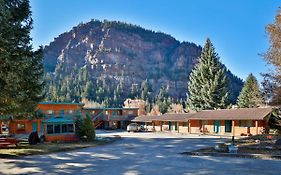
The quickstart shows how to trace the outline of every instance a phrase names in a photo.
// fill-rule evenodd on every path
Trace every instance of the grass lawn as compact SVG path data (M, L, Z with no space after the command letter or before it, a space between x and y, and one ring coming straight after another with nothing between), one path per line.
M65 143L46 143L34 145L25 144L21 144L21 145L17 147L1 148L0 151L0 158L5 158L22 156L31 155L46 154L56 152L66 151L84 148L91 147L93 147L106 144L113 142L113 140L96 140L98 141L89 142L85 142Z

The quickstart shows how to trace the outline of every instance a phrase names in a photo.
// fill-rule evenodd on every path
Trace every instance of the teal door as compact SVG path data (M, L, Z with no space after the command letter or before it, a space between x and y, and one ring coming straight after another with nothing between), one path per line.
M230 120L225 120L225 132L232 132L232 121Z
M32 131L38 131L38 129L37 122L32 122Z
M214 131L215 133L219 133L220 131L220 121L219 120L215 120L214 123Z
M173 129L172 128L172 123L169 121L168 125L169 123L169 130Z

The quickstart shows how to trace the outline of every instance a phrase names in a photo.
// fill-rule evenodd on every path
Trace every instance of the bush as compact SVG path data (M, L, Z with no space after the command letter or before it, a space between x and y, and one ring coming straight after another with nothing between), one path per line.
M77 117L77 118L75 122L76 128L76 134L79 138L81 140L91 141L95 140L95 129L92 123L92 121L89 115L86 115L86 119L83 121L82 117Z
M273 112L273 113L269 119L269 123L270 129L276 129L279 134L281 133L281 116L280 118L281 114L281 109L276 110L278 111Z

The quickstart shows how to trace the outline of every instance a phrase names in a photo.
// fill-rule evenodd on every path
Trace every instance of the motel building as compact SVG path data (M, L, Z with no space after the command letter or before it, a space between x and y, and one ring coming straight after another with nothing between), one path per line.
M139 108L127 108L123 107L125 108L83 108L83 111L84 115L90 115L91 118L95 126L95 128L100 129L126 129L127 125L132 122L131 121L131 120L138 116L138 112Z
M58 140L67 141L72 141L77 140L75 133L75 117L81 115L81 111L84 104L82 103L71 103L49 102L42 102L37 105L36 111L36 116L29 119L20 119L22 120L11 119L9 122L9 133L17 135L18 134L29 134L34 131L37 131L39 135L44 135L47 142L48 141L60 141Z
M44 134L46 141L74 141L78 140L75 133L75 121L78 116L84 118L89 114L91 118L96 129L126 129L126 127L138 114L138 108L84 108L84 103L76 103L54 102L40 102L36 108L36 115L31 117L28 119L13 119L13 117L0 117L0 125L5 118L5 123L9 123L9 134L14 135L28 135L34 131L38 131L39 136Z
M272 114L273 110L272 108L240 108L236 109L231 109L209 110L205 110L198 112L193 113L171 114L166 114L158 116L139 116L131 121L139 123L152 126L154 131L167 131L183 133L210 134L215 134L235 136L252 135L260 134L266 132L268 132L269 128L268 123L269 118Z

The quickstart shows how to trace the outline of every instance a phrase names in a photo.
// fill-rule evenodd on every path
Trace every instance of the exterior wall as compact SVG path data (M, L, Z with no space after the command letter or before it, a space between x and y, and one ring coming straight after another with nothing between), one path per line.
M182 123L184 122L174 122L174 121L170 123L170 130L169 127L169 122L167 121L162 121L162 131L167 131L183 133L188 133L188 122ZM156 131L161 131L161 121L153 121L152 125L152 127L154 123L155 132ZM177 129L176 127L177 124Z
M124 107L127 108L138 108L138 115L146 115L145 106L145 101L141 99L136 99L134 100L130 99L126 99L124 103Z
M238 120L232 121L232 129L231 127L232 132L225 132L225 120L221 120L220 123L219 132L217 133L214 132L214 120L209 120L204 122L199 120L190 120L190 133L203 133L202 130L203 132L202 128L204 127L205 134L209 134L207 133L214 134L231 134L236 136L251 134L253 135L260 134L263 128L265 128L266 122L261 120L257 121L258 127L256 127L256 120L252 120L252 127L246 127L240 126L240 121ZM234 121L234 126L233 124Z
M198 120L190 120L190 133L200 133L201 127L200 121Z
M56 135L45 135L46 139L46 141L50 142L61 141L77 141L79 140L76 136L75 134L60 134Z
M188 122L179 122L179 132L182 133L186 133L187 134L189 130L188 126Z
M41 104L39 103L36 109L39 110L41 110L44 115L48 115L48 111L51 110L55 113L52 114L59 115L62 110L64 110L64 114L68 114L69 111L72 111L74 115L75 110L76 111L81 111L82 107L82 105L74 104L58 104L60 103L56 104L57 103L51 104L43 104L45 103Z
M43 129L41 125L42 123L42 119L27 120L27 119L25 120L11 120L9 123L9 133L12 134L27 134L31 133L33 128L32 127L32 123L35 122L37 123L37 130L38 132L42 130L40 129ZM23 124L25 126L24 129L18 129L17 126L19 124Z
M122 115L127 116L138 116L138 110L136 109L125 109L123 110L122 111Z

